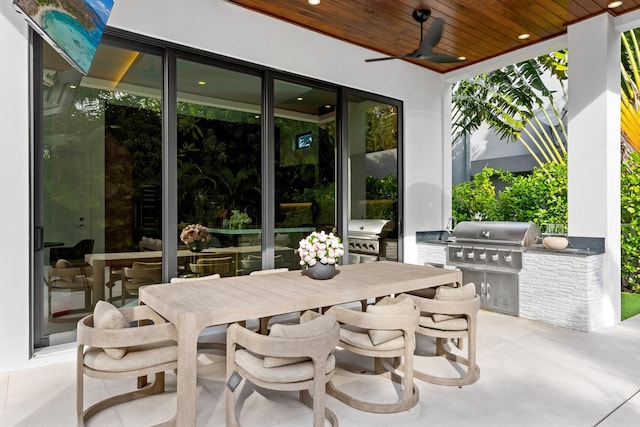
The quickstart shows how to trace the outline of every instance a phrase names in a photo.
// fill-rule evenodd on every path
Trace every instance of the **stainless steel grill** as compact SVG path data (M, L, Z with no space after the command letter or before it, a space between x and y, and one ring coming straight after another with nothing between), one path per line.
M395 230L395 222L391 220L381 219L361 219L359 220L350 220L348 224L348 246L350 258L350 263L373 261L386 258L385 243L385 239L391 237Z
M521 222L482 221L476 222L465 221L458 224L453 230L451 240L447 248L447 263L458 267L463 273L463 281L468 282L474 282L478 293L481 297L483 307L496 311L518 315L518 274L522 267L522 256L524 248L536 243L540 237L540 229L535 223Z

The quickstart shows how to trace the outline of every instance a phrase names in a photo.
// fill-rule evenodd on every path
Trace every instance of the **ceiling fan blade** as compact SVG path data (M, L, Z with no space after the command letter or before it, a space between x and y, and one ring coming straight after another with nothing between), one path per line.
M365 62L372 62L388 60L395 59L401 59L411 57L411 55L402 55L398 56L394 56L384 57L377 58L365 59Z
M433 23L421 41L418 51L425 52L431 52L431 49L437 45L441 39L444 26L444 18L435 18Z
M421 58L421 59L425 59L431 62L438 63L449 63L460 62L464 60L459 57L454 55L444 54L433 54L422 57Z

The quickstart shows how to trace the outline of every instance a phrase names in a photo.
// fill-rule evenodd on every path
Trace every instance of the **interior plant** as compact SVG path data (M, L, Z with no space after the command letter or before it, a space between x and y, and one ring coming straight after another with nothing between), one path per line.
M245 212L236 209L232 209L232 214L228 220L228 224L229 224L231 228L237 228L241 225L246 225L251 223L252 221L249 215Z
M332 233L321 232L313 232L305 238L299 241L298 253L300 257L300 265L305 266L312 267L319 263L325 265L335 265L344 253L344 247L340 238Z
M194 251L198 251L202 250L204 244L210 241L212 237L210 233L206 227L200 224L192 224L185 226L180 235L181 241L187 245L190 250Z

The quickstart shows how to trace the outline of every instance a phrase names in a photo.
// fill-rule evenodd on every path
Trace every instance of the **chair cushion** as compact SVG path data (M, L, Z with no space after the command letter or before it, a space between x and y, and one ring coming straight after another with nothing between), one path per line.
M73 264L69 261L65 259L60 259L56 261L55 268L61 269L70 268L74 268ZM65 276L64 271L58 271L58 275L63 281L68 282L72 282L76 279L74 274L66 275Z
M419 326L424 328L440 330L445 331L465 331L468 327L467 319L464 317L456 317L445 320L437 321L439 322L434 321L432 317L421 316L419 320Z
M424 298L433 299L435 295L436 291L436 288L424 288L426 289L421 289L405 292L408 294L418 296Z
M167 341L141 346L135 346L129 347L127 353L120 359L116 359L106 354L106 349L102 349L94 347L89 348L85 353L84 358L84 365L94 370L112 372L123 372L141 369L177 361L178 349L177 344L173 341Z
M126 328L128 325L126 319L119 309L107 302L102 300L97 302L93 315L94 325L95 328L104 329L115 329ZM104 351L109 357L118 360L123 358L127 352L127 348L105 348Z
M476 294L476 288L474 283L470 282L461 287L455 288L447 286L441 286L436 289L434 300L447 301L465 301L472 300ZM460 317L459 315L451 315L434 313L432 316L434 322L440 322Z
M310 360L274 367L266 367L263 359L257 355L245 350L240 350L235 353L235 360L237 365L256 378L263 381L278 383L290 383L310 380L313 379L313 362ZM327 359L325 373L328 374L335 368L335 356L331 353Z
M354 330L341 327L340 334L340 341L361 349L370 350L388 351L393 350L398 350L404 348L404 338L400 330L400 335L390 340L374 345L367 330ZM393 331L380 331L383 332L395 332Z
M405 314L411 312L414 308L414 302L409 298L394 298L386 297L374 305L367 306L367 313L383 315L390 315ZM374 346L378 345L402 336L402 330L380 330L372 329L367 332L371 341Z
M307 311L300 316L300 324L289 325L277 323L272 326L268 336L284 338L309 338L329 332L335 325L337 321L334 313L330 313L323 315L310 311ZM306 357L280 357L266 356L264 359L264 367L271 368L293 364L308 360Z

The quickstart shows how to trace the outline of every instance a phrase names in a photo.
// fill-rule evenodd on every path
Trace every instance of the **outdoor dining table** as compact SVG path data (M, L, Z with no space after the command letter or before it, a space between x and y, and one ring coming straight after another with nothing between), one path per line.
M338 266L336 276L327 280L316 280L308 277L304 271L296 270L265 275L237 276L228 278L146 286L140 289L140 300L176 326L178 333L177 409L173 424L179 426L195 426L196 417L197 339L202 330L210 326L226 324L252 319L358 301L461 281L460 271L386 261L375 262Z

